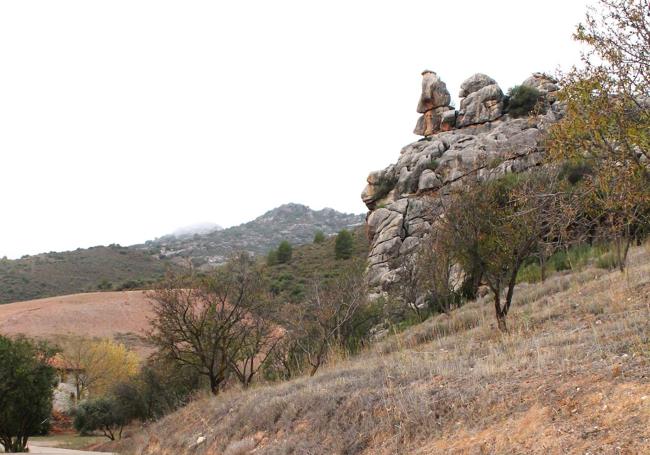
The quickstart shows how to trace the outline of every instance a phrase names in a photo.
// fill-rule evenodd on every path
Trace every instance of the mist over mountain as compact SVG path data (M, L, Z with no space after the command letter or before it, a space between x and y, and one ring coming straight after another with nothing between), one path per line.
M223 229L223 227L215 223L211 222L202 222L189 225L187 225L179 228L175 230L170 234L163 236L164 237L172 237L181 238L196 235L196 234L203 235L218 231Z

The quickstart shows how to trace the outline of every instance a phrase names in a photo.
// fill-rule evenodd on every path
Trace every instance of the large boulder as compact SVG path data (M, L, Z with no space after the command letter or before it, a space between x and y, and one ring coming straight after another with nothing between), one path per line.
M457 116L455 124L457 128L494 121L503 115L504 107L504 95L501 89L493 79L486 75L478 73L463 82L459 95L462 99L460 103L460 109Z
M557 93L559 90L558 81L554 78L541 72L535 72L521 84L523 85L534 88L550 103L557 101Z
M491 85L497 85L496 81L490 77L482 73L476 73L462 83L460 88L459 97L463 98L466 97L470 94L476 92L485 87Z
M526 118L503 116L504 95L495 80L483 74L475 74L461 85L461 111L456 111L447 105L438 105L446 100L444 86L434 73L424 72L423 95L417 110L426 109L416 129L416 133L428 136L402 148L396 161L384 169L370 173L362 198L370 211L366 220L370 250L368 260L368 280L374 291L380 292L390 288L398 278L396 264L403 257L417 251L423 240L437 228L453 188L461 187L474 180L481 182L520 172L542 165L545 151L544 142L549 126L560 120L564 114L563 104L550 97L557 91L556 80L537 72L522 84L534 87L547 97L547 108ZM488 123L501 117L498 122Z

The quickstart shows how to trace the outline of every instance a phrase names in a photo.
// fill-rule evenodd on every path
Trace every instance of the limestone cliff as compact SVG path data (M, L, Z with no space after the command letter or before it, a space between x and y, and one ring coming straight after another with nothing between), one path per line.
M562 107L555 96L558 89L555 79L537 72L521 84L538 89L540 97L534 113L522 118L514 118L508 114L508 98L493 79L483 74L476 74L461 84L459 111L449 107L450 97L445 84L433 71L424 71L423 75L422 94L416 110L422 114L417 123L414 133L425 137L402 148L397 162L382 170L370 173L361 197L369 210L366 221L370 245L368 277L371 285L376 289L387 289L395 278L394 268L397 259L414 251L424 236L431 231L439 214L439 203L453 186L471 178L483 180L500 176L510 172L519 172L542 163L544 151L543 142L547 126L562 117Z

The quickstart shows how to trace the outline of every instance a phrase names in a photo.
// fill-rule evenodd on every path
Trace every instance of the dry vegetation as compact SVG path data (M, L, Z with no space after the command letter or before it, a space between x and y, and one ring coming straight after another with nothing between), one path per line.
M273 385L261 386L244 393L232 390L217 398L202 398L121 442L120 453L159 454L290 454L496 453L546 454L551 453L648 453L650 449L650 382L647 377L650 358L650 251L642 248L633 251L627 274L592 269L549 278L546 282L518 287L510 318L510 332L502 335L496 329L490 303L479 299L448 315L440 315L376 345L374 349L352 359L333 361L315 376Z

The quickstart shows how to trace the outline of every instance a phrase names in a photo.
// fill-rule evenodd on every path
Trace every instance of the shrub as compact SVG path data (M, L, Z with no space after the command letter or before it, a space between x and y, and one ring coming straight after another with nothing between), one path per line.
M335 259L348 259L353 255L354 241L352 235L348 230L344 229L339 232L336 238L335 247Z
M375 196L375 200L379 200L385 197L390 191L394 189L397 182L397 178L395 177L382 176L379 181L376 185Z
M542 271L540 265L537 263L531 263L521 268L517 275L517 282L520 283L520 282L535 283L541 281L542 277Z
M102 397L83 402L78 407L75 414L74 425L75 429L82 434L87 434L99 430L110 440L121 439L123 427L131 421L132 417L129 413L129 409L121 406L115 398L111 397Z
M104 279L97 285L98 290L107 291L112 289L113 288L113 284L109 281L105 279Z
M507 112L513 117L520 117L528 114L536 105L540 97L541 93L535 88L524 85L517 85L508 90L508 101Z
M590 165L585 162L567 162L563 164L559 176L562 179L566 179L570 184L574 185L578 183L583 180L585 176L591 175L593 173L593 169Z
M431 159L426 165L424 169L427 169L435 171L438 167L439 165L439 161L436 159Z

